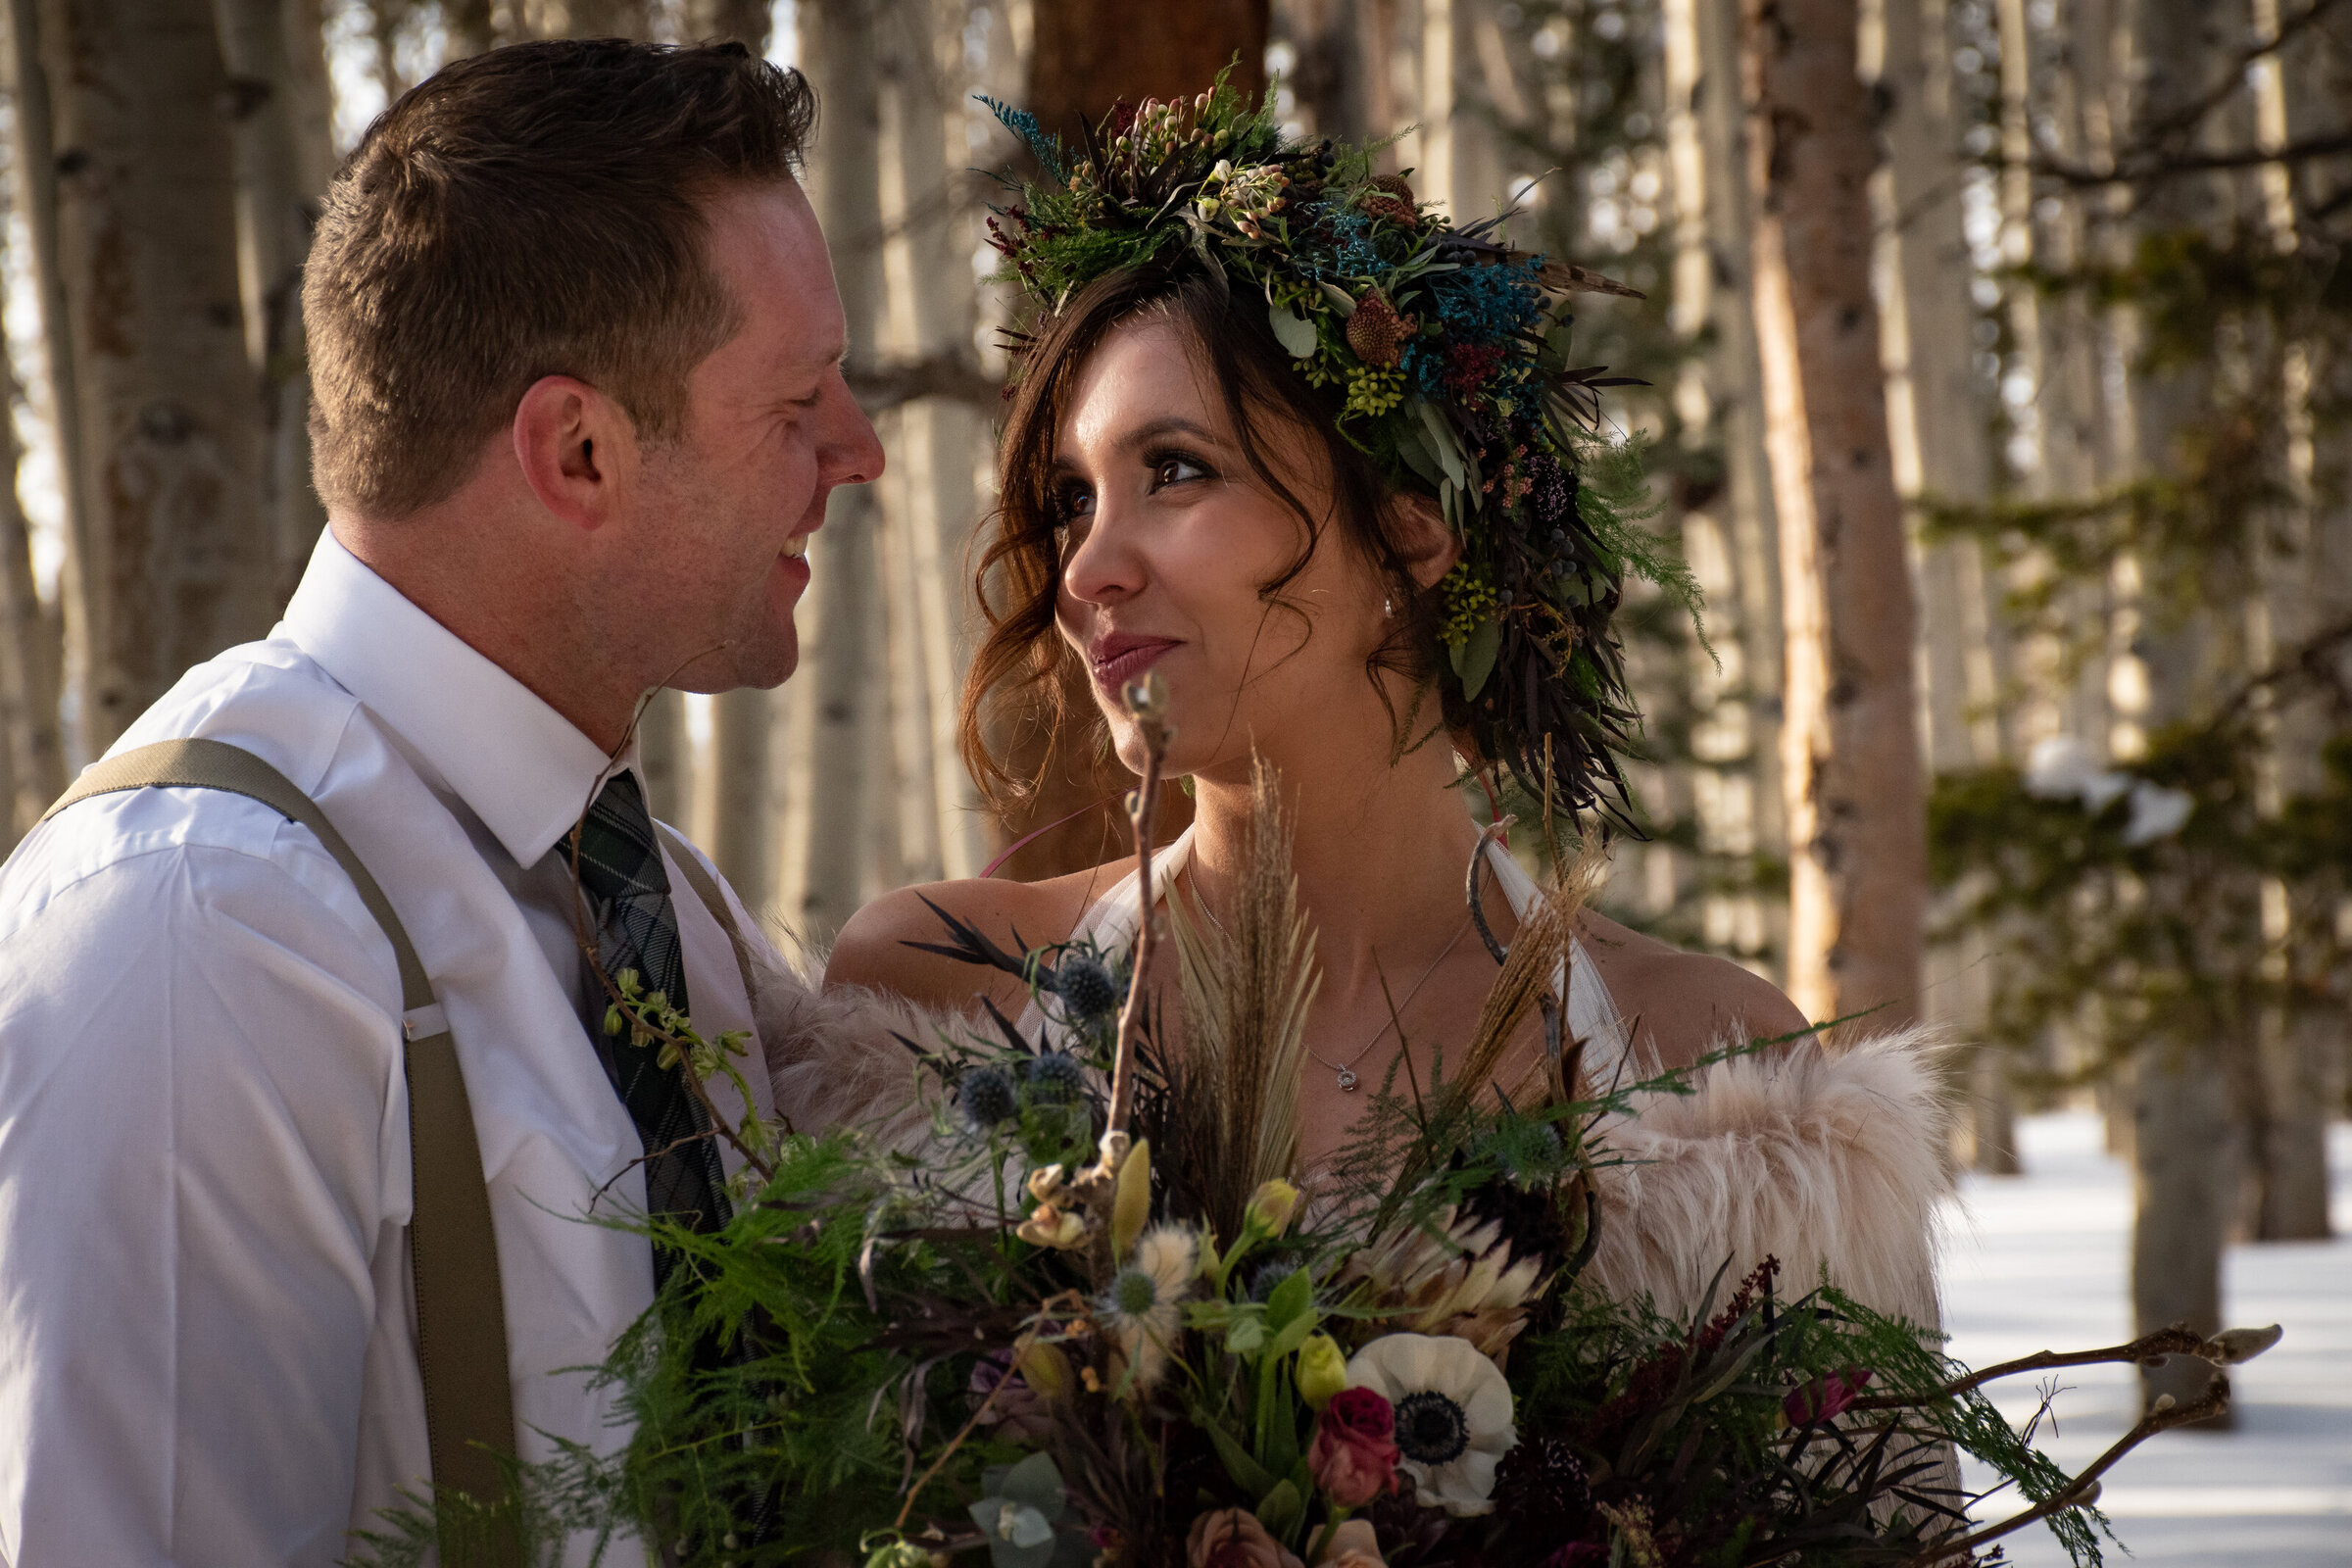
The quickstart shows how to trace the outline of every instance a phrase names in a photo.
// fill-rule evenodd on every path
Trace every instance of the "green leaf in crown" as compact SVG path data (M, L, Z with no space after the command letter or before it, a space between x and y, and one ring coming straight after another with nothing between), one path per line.
M1640 727L1612 622L1628 574L1653 581L1697 618L1700 598L1685 563L1641 523L1657 513L1642 479L1641 441L1603 438L1599 390L1642 383L1573 364L1567 297L1578 290L1642 296L1582 268L1508 248L1499 217L1455 228L1400 176L1373 172L1378 146L1286 140L1268 103L1244 96L1221 74L1212 89L1191 100L1117 107L1073 149L1022 110L981 99L1029 149L1043 172L988 220L990 243L1006 258L1004 272L1049 317L1094 280L1128 267L1197 268L1223 279L1235 295L1262 296L1268 328L1309 383L1333 391L1340 430L1380 465L1392 485L1430 497L1464 543L1463 559L1443 583L1439 661L1446 723L1540 797L1548 755L1557 805L1634 828L1619 760ZM1026 334L1009 333L1017 366Z

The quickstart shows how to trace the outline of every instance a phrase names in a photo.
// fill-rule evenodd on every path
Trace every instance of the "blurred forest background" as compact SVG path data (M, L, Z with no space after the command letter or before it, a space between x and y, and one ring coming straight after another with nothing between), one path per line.
M1941 1019L1967 1041L1963 1160L2004 1170L2017 1109L2094 1096L2138 1178L2133 1301L2140 1323L2217 1326L2223 1246L2327 1235L2326 1124L2345 1112L2352 909L2352 2L2304 0L7 0L6 318L15 418L0 429L0 743L13 837L186 665L268 629L323 520L308 483L298 274L318 193L372 114L446 59L530 36L736 37L809 74L824 110L809 175L853 326L853 379L892 457L880 485L839 494L815 547L802 671L783 691L658 702L645 734L657 808L710 849L750 902L821 936L866 897L909 881L976 874L1034 827L1008 874L1084 864L1111 845L1117 780L1083 747L1032 736L1050 784L1023 821L985 820L952 748L956 690L972 631L966 543L985 508L1007 312L981 227L1014 149L972 95L1025 102L1057 129L1130 99L1197 92L1229 60L1309 136L1401 135L1386 157L1462 220L1515 206L1513 240L1626 280L1647 299L1583 298L1583 361L1646 380L1611 412L1654 440L1654 493L1707 593L1712 658L1666 604L1636 598L1624 618L1649 732L1639 780L1651 833L1614 848L1610 912L1778 978L1812 1014Z

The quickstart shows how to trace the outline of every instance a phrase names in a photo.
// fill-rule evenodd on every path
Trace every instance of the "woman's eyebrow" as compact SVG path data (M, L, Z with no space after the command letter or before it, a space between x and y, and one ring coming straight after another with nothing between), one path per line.
M1216 432L1185 417L1170 416L1149 421L1125 433L1116 444L1120 451L1132 451L1170 434L1185 434L1203 441L1221 444L1221 439Z

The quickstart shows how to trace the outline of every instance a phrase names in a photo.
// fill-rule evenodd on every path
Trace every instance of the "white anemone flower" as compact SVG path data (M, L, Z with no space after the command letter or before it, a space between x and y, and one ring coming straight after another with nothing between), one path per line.
M1369 1389L1387 1398L1395 1410L1395 1440L1399 1451L1399 1469L1413 1481L1420 1504L1441 1507L1456 1517L1489 1514L1497 1463L1516 1441L1511 1393L1499 1367L1468 1342L1455 1337L1397 1333L1372 1340L1349 1360L1348 1385Z
M1180 1304L1199 1267L1199 1236L1191 1227L1162 1223L1142 1235L1128 1263L1117 1271L1098 1304L1101 1319L1114 1336L1133 1372L1133 1386L1139 1392L1155 1384L1162 1374L1181 1325Z

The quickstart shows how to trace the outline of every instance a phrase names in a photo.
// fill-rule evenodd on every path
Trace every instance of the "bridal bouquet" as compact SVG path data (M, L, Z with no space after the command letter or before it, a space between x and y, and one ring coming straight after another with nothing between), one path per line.
M1458 1055L1419 1075L1401 1053L1348 1146L1304 1195L1296 1178L1296 1094L1313 980L1272 786L1261 779L1255 841L1236 907L1221 925L1168 910L1184 1017L1177 1051L1134 977L1160 934L1148 921L1132 954L1073 944L1013 953L946 915L939 950L1024 977L1051 1025L1032 1039L1007 1020L907 1044L923 1126L806 1132L733 1127L751 1168L733 1222L714 1234L645 1226L691 1261L603 1366L634 1430L616 1454L572 1447L550 1465L513 1467L514 1494L492 1505L444 1494L370 1540L378 1562L551 1560L578 1531L683 1564L862 1563L868 1568L1632 1568L1966 1563L2008 1530L2044 1520L2078 1562L2098 1562L2097 1474L2148 1434L2219 1411L2228 1390L2153 1413L2093 1467L2071 1477L2035 1451L1979 1391L1990 1378L2055 1366L2183 1353L2226 1364L2268 1348L2276 1330L2167 1336L1969 1373L1938 1351L1936 1336L1764 1261L1682 1322L1579 1286L1603 1225L1609 1122L1681 1078L1587 1088L1551 988L1568 940L1571 898L1537 905L1504 950L1494 989ZM2018 1495L2011 1518L1974 1529L1948 1457L1955 1447L1986 1463ZM632 996L618 1005L630 1029L696 1061L717 1049ZM1541 1022L1546 1051L1535 1083L1496 1084L1508 1046ZM1146 866L1155 769L1131 805ZM1130 695L1152 734L1152 694Z

